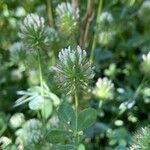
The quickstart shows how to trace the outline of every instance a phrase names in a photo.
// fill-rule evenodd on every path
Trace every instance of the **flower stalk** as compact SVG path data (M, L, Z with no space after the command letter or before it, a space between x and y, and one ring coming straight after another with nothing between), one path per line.
M94 34L92 46L90 57L90 63L93 63L94 55L94 51L96 44L96 32L94 32ZM96 28L98 24L98 18L102 10L103 0L100 0L99 3L97 14L96 23Z

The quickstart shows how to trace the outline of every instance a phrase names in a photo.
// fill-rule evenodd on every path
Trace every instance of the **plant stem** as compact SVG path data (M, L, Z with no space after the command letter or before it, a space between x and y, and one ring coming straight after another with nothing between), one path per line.
M51 0L47 0L47 11L49 24L50 25L53 27L54 26L54 22L52 12Z
M79 8L79 0L72 0L72 3L76 11L77 8Z
M78 146L79 139L78 132L78 99L77 92L75 92L75 107L76 121L76 127L75 140L75 145Z
M92 0L88 0L87 9L85 20L84 19L83 25L81 30L80 41L80 47L83 48L84 48L86 41L88 33L89 27L90 24L93 18L93 9L94 1Z
M41 64L42 64L41 60L40 49L38 49L38 56L39 70L39 76L40 80L41 94L41 95L44 100L44 88L43 81L42 68ZM45 104L45 99L44 102L43 108L44 114L45 117L45 108L44 110ZM45 123L45 121L44 117L42 117L43 119L43 123ZM41 116L44 116L42 114L41 112Z
M39 70L39 76L41 89L41 96L45 95L44 94L43 81L42 71L41 62L40 50L38 50L38 56Z
M96 44L96 32L94 32L93 42L90 56L90 62L93 63L94 55L94 51ZM96 28L98 24L98 19L100 14L102 10L102 8L103 0L99 0L99 4L97 14L96 23Z

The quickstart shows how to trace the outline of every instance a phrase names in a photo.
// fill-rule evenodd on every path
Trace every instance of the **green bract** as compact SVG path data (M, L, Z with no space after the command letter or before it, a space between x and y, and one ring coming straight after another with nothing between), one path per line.
M144 127L146 128L142 128L135 134L133 139L134 143L131 147L131 150L149 150L150 148L150 127Z
M59 63L55 69L57 73L57 75L59 82L63 88L68 92L66 93L74 93L75 91L79 92L81 89L85 89L87 86L90 80L94 77L94 73L91 66L90 61L89 63L86 59L86 51L81 49L78 45L76 50L73 50L69 47L61 50L61 52L59 52Z

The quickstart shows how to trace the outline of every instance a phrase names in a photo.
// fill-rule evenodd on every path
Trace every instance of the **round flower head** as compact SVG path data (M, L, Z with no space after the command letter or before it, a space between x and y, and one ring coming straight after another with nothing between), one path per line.
M24 115L21 113L17 113L13 115L10 119L10 126L13 128L17 128L21 126L25 121Z
M111 13L107 12L102 12L99 17L98 19L98 23L99 27L103 30L103 29L111 27L114 19L113 20L113 15L112 17Z
M114 36L112 32L110 31L102 31L104 32L100 32L98 35L98 41L102 46L106 46L112 43Z
M30 13L32 14L27 15L24 20L21 26L21 31L20 36L22 39L24 43L27 48L33 50L31 49L36 49L40 47L43 47L47 42L47 37L45 31L45 26L44 24L45 22L43 17L39 17L37 14L34 14Z
M77 23L78 25L77 21L79 17L79 9L75 9L70 3L64 3L64 2L60 4L59 3L56 9L57 17L57 25L60 31L64 33L69 35L74 32L75 32L77 28Z
M114 85L111 80L110 80L105 77L103 78L99 78L97 82L96 81L96 86L93 91L93 94L97 97L103 100L106 99L113 99L114 89Z
M31 119L27 121L26 121L22 128L17 130L16 133L17 137L17 141L21 141L24 145L28 145L33 144L31 145L37 144L41 141L44 135L43 134L42 128L42 124L39 120L35 119Z
M138 12L138 16L141 22L142 22L146 25L150 24L150 16L147 14L150 14L150 1L148 0L144 1L143 2L143 3L140 8Z
M112 17L111 13L107 12L102 12L99 17L98 20L98 31L100 32L97 32L97 36L98 44L99 42L102 46L106 46L109 45L113 41L115 33L115 29L113 24L114 22L113 15Z
M87 86L90 80L94 77L94 73L90 64L86 59L86 51L81 49L78 45L77 48L77 50L73 50L69 47L61 50L61 52L59 52L59 61L60 61L56 69L57 73L57 74L59 81L66 91L70 93L74 92L75 90L79 92L81 89L85 89Z
M141 65L141 69L143 72L144 73L147 75L150 75L150 51L146 56L144 53L143 57L143 61Z
M12 143L12 140L7 137L3 136L1 137L0 138L0 149L4 149L8 147L8 145Z
M130 149L133 150L149 150L150 146L150 127L144 127L146 128L142 128L134 135L133 140L134 144L132 145Z

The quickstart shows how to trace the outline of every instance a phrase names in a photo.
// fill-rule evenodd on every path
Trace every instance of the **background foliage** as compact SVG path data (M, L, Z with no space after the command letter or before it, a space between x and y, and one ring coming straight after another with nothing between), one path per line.
M37 111L33 111L37 102L31 99L28 110L27 104L17 107L13 107L17 98L21 97L17 95L17 91L20 91L19 95L24 96L28 94L23 91L28 89L32 96L36 95L38 100L39 81L38 76L39 75L35 52L27 49L26 53L19 37L21 23L25 16L30 13L36 13L40 16L43 16L49 28L47 31L49 38L49 46L42 53L42 63L44 78L47 84L44 86L46 92L44 96L52 100L49 105L48 101L45 117L48 121L47 126L47 130L58 125L56 111L59 101L66 98L73 105L71 98L67 96L59 89L58 89L54 80L55 76L53 71L51 71L51 67L57 63L57 53L63 48L70 46L74 48L79 44L85 49L88 55L89 59L93 61L95 76L91 86L94 87L96 82L99 77L108 77L114 84L114 94L112 100L105 100L90 94L86 91L81 97L80 102L80 109L90 106L96 109L98 113L97 121L93 126L86 130L86 133L82 143L86 146L80 144L80 149L84 148L93 150L100 149L109 150L113 149L120 150L126 150L132 142L132 134L141 127L150 125L150 95L149 76L145 76L142 71L143 67L141 64L143 54L147 54L150 50L150 2L145 0L103 0L102 6L99 6L99 0L94 0L92 12L87 12L87 4L89 1L80 0L79 8L80 10L79 15L78 26L66 31L70 25L74 20L60 20L55 8L63 1L55 0L25 0L21 1L17 0L1 0L0 3L0 137L4 136L10 138L12 143L10 149L20 148L17 143L17 138L23 134L27 135L23 138L29 137L28 132L32 134L32 138L27 141L27 145L33 146L33 142L38 143L42 138L43 127L38 119ZM22 127L19 131L20 124L13 127L10 118L16 113L21 113L21 118L20 122ZM81 36L87 26L85 23L89 24L88 33L85 39ZM49 149L49 143L45 142L44 148ZM99 15L105 13L109 13L100 19ZM36 149L42 149L37 143ZM94 59L90 56L93 50ZM36 90L31 87L36 86ZM86 18L89 19L86 23ZM101 100L103 104L100 105ZM68 0L67 2L72 2ZM61 21L63 21L63 26Z

